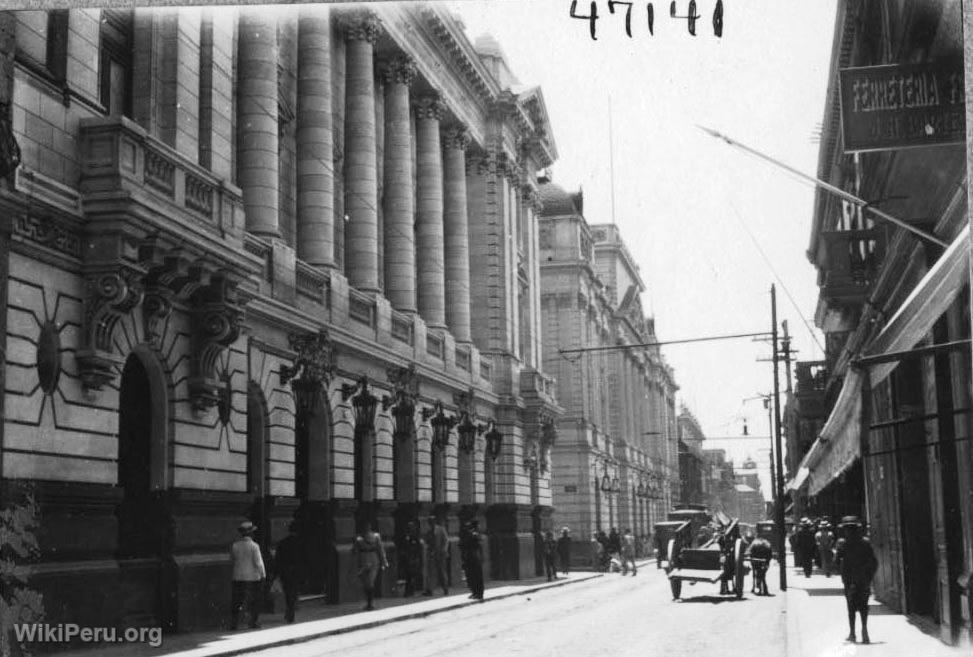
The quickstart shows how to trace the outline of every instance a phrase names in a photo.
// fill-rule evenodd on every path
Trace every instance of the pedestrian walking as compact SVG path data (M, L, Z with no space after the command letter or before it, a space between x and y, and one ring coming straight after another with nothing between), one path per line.
M543 556L546 576L548 581L557 580L556 569L556 565L555 561L557 557L558 549L558 541L555 541L554 536L552 531L546 531L543 535Z
M620 549L622 568L622 575L627 575L629 564L631 564L632 575L635 576L637 573L637 568L635 560L635 539L630 529L625 528L621 537L621 549Z
M835 537L830 527L830 523L826 521L821 521L818 531L815 535L815 541L820 558L821 564L821 568L825 571L826 577L830 577L833 567Z
M260 596L263 581L266 577L265 565L258 545L253 539L253 535L257 528L251 521L245 521L238 526L239 537L231 546L232 572L231 629L236 631L242 614L245 617L249 628L254 629L260 628L258 623Z
M813 561L815 546L814 534L810 519L805 518L802 522L801 526L797 533L795 541L800 558L799 562L795 556L798 565L802 567L806 578L810 578L813 567Z
M769 595L766 579L766 575L773 553L772 547L770 543L767 539L760 537L756 537L751 543L749 547L749 552L753 575L753 580L752 593L765 596Z
M441 520L437 520L433 515L427 518L427 529L425 537L427 552L427 575L425 583L424 595L432 596L432 585L434 577L442 590L444 595L448 595L448 586L447 563L449 548L449 539L448 534Z
M479 528L477 520L470 520L461 535L459 545L461 561L468 586L471 592L469 598L482 601L484 596L484 581L482 569L483 554Z
M611 557L610 550L610 543L608 537L604 532L605 531L599 529L596 533L597 539L601 546L600 559L601 559L600 566L601 572L608 572L610 568Z
M560 536L557 541L557 552L560 568L563 574L567 575L570 571L571 555L571 548L572 540L570 536L570 532L568 527L562 527Z
M598 533L596 532L592 534L590 545L592 560L592 566L596 572L602 572L604 548L602 544L598 539Z
M877 560L870 542L863 535L861 521L855 516L844 516L838 528L845 534L837 543L836 558L839 567L846 600L849 628L848 641L856 641L855 622L856 611L860 616L862 643L869 644L870 640L867 627L868 613L868 602L871 591L871 583L878 566Z
M275 552L275 573L280 582L284 597L285 607L285 621L292 624L295 619L296 605L301 577L303 569L303 558L300 541L298 534L298 524L292 521L288 527L288 535L277 544Z
M373 610L374 590L379 572L387 568L388 564L381 537L374 526L356 537L353 547L357 576L363 588L366 600L365 610Z
M419 534L418 524L414 521L409 521L400 545L400 575L404 581L403 597L411 597L418 591L423 591L423 575L424 543Z
M608 537L608 551L611 558L620 560L621 544L621 539L620 535L615 527L611 527Z

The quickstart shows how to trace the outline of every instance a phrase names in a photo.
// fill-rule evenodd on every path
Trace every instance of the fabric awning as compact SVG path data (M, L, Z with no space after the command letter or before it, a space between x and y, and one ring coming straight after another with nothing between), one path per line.
M910 349L931 332L934 324L953 302L959 292L970 277L969 265L970 253L970 229L968 223L918 284L867 349L867 355L878 355ZM888 363L874 366L871 370L871 381L873 386L885 379L895 367L897 363Z
M970 277L970 230L967 224L942 255L923 277L868 348L866 355L879 355L911 349L932 330L933 325L948 308ZM837 400L819 436L800 464L797 476L792 480L793 490L799 488L806 478L809 482L809 494L815 495L851 466L860 455L861 411L861 372L852 366L847 371ZM874 365L870 370L871 382L873 386L886 378L898 363Z
M815 495L851 466L860 455L861 389L861 375L857 370L849 369L845 377L837 401L816 442L817 449L813 449L808 453L815 461L801 464L809 469L809 494Z

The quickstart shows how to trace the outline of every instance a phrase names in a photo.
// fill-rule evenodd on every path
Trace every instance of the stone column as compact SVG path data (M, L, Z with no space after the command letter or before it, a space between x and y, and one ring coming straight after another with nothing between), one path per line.
M440 123L443 112L443 105L438 95L427 95L420 99L416 106L417 192L417 207L418 213L416 231L418 262L418 311L430 328L445 328L445 298L442 155L440 139Z
M465 152L470 140L467 130L461 126L451 126L445 132L444 149L444 222L446 322L456 341L467 343L471 341L470 320L470 266L466 182L466 163Z
M400 57L390 62L385 69L385 121L384 224L385 293L395 310L412 313L416 312L416 276L412 146L409 89L416 76L416 67L410 58Z
M302 8L299 16L298 31L297 129L296 138L297 162L297 257L310 264L322 268L334 266L334 210L332 161L333 155L331 108L331 28L328 10L323 8Z
M238 107L238 181L243 193L247 231L267 237L279 237L278 220L279 146L278 135L277 26L275 17L271 12L242 10L239 21L237 93Z
M366 11L349 15L343 22L346 41L346 97L344 167L345 213L348 219L345 229L345 271L350 285L365 291L378 291L378 230L375 101L373 46L379 35L379 20L373 13Z

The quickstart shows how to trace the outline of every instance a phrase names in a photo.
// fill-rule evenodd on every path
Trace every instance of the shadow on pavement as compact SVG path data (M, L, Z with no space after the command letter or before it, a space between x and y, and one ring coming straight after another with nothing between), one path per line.
M703 596L697 596L686 598L682 598L680 602L687 603L703 603L718 604L728 602L743 602L748 600L748 598L737 598L734 596L721 596L705 595Z
M802 588L809 596L839 596L843 597L844 595L843 589L831 587L825 588Z

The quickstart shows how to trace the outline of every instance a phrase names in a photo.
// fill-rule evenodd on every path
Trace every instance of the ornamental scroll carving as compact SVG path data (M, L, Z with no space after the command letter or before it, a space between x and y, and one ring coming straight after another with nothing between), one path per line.
M86 277L85 285L86 291L84 306L83 348L76 355L81 379L85 388L91 390L98 390L115 378L118 368L123 362L114 350L114 330L120 319L135 309L144 297L141 282L142 271L131 265L120 265L116 270L90 272Z
M211 283L196 294L191 312L192 319L194 350L194 374L189 380L190 395L194 410L201 412L213 407L219 402L221 384L216 373L216 368L219 357L241 335L244 312L236 299L236 282L222 275L215 276Z

